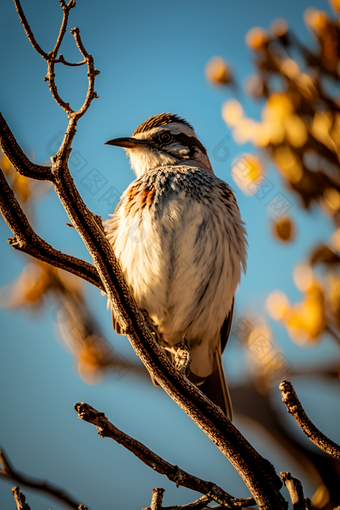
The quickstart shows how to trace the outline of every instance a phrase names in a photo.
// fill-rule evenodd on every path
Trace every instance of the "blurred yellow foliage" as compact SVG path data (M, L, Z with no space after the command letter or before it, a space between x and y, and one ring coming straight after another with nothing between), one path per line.
M98 384L102 380L104 376L104 372L98 358L98 354L92 349L88 346L84 346L78 354L77 363L77 367L80 377L88 384Z
M302 292L307 291L313 284L314 280L314 276L313 271L310 265L306 264L300 264L294 269L293 276L294 282L297 288Z
M230 66L220 57L212 57L208 62L205 69L206 78L215 85L226 85L232 81L232 72Z
M306 127L304 123L299 116L294 114L290 114L283 119L283 123L286 131L286 136L289 143L295 147L301 147L307 141L308 135Z
M65 276L61 277L62 270L56 268L38 260L27 263L18 279L6 286L0 290L0 307L15 309L22 307L27 308L40 307L43 303L48 291L65 293L71 292L75 295L79 292L81 285L81 280L75 276L69 273Z
M329 3L331 7L332 7L334 11L339 13L340 11L340 0L329 0Z
M11 163L7 157L7 156L3 154L0 163L0 165L5 174L8 175L11 169Z
M278 321L283 319L287 314L290 309L290 304L288 299L284 292L280 290L276 290L271 293L268 297L266 301L266 308L269 314L274 320Z
M330 274L328 277L328 290L329 288L328 298L330 302L331 310L339 325L340 325L340 275Z
M268 40L267 32L262 28L260 27L256 27L251 29L247 32L245 40L248 47L254 50L259 50L261 49L267 44Z
M330 499L330 495L328 490L326 486L323 484L318 487L318 488L312 497L312 501L313 507L317 509L321 509L325 508Z
M285 19L281 18L277 18L271 23L270 27L270 31L277 37L282 37L287 33L288 29L288 25Z
M273 232L275 237L280 240L286 242L294 240L295 236L295 227L293 222L289 217L288 219L287 217L280 220L275 221L273 224Z
M335 249L336 250L339 252L340 252L340 227L339 230L338 228L332 236L331 241L331 242Z
M243 109L241 105L237 100L233 99L232 99L225 102L222 107L222 117L226 124L230 127L235 126L239 123L242 118L243 114Z
M340 208L340 193L334 188L327 188L324 192L324 198L326 202L328 207L333 211L335 212L339 210Z
M252 141L255 131L257 127L257 123L251 119L247 118L242 118L237 124L232 134L234 140L238 145L242 145L250 141Z
M285 323L292 340L297 341L297 343L304 343L309 340L315 340L319 339L325 327L325 302L323 290L317 283L313 283L306 291L304 301L293 306L292 308L285 318Z
M298 64L293 60L289 58L286 58L281 61L281 68L284 74L293 80L298 78L300 74L300 70Z
M263 93L263 82L260 77L256 75L252 75L252 76L247 77L245 87L248 94L253 97L256 98L260 97Z
M328 145L330 137L329 136L329 132L331 128L333 123L332 116L329 112L316 112L313 120L312 129L312 134L319 140L327 145Z
M244 194L249 196L253 194L249 187L251 183L259 179L263 172L259 159L254 156L250 154L245 153L234 159L231 165L231 172L233 179L237 186L241 189Z
M274 150L273 155L276 163L283 176L287 178L288 181L294 183L298 183L301 179L303 175L303 171L302 166L300 162L290 148L286 146L280 146Z
M290 99L286 94L281 92L277 92L272 94L268 99L267 103L267 107L269 115L275 115L280 119L284 118L288 114L293 113L294 109L293 105Z
M308 7L310 8L307 8L304 14L304 20L307 26L311 28L316 31L320 31L326 28L329 21L329 19L326 12L324 11L319 11L312 7Z

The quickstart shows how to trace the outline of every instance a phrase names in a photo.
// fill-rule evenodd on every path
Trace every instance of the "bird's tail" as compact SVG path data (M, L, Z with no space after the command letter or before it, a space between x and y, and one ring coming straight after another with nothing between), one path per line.
M204 392L210 400L221 408L228 418L232 421L233 415L231 400L223 366L220 348L216 348L214 355L214 369L211 375L206 378L203 384L199 385L200 390Z

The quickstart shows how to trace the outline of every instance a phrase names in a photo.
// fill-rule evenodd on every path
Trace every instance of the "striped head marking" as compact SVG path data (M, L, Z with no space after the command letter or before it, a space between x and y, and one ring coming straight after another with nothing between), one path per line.
M108 141L107 144L124 147L130 159L131 166L137 177L152 169L163 166L176 165L181 165L198 166L213 174L211 165L205 148L199 140L192 126L187 121L176 115L169 113L161 113L148 119L136 128L131 137L127 138L120 138Z

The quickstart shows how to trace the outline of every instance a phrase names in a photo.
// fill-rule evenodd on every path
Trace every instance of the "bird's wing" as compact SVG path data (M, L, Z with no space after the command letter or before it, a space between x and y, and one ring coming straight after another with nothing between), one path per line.
M232 322L234 307L234 298L233 300L230 311L223 324L221 330L220 347L221 345L221 353L223 353L229 338Z
M209 376L205 378L204 382L200 384L200 382L192 379L189 375L189 379L193 382L198 385L201 391L206 394L209 399L221 408L228 418L232 421L233 415L231 399L226 379L222 361L222 353L226 346L230 334L234 305L234 299L230 311L223 324L220 335L220 342L214 352L213 371Z
M117 227L117 223L119 218L118 214L120 209L123 204L124 200L124 195L123 195L115 209L115 210L111 217L103 222L104 227L106 236L112 246L112 239L115 235ZM122 334L118 319L112 307L111 308L111 312L112 326L114 330L115 330L117 334Z

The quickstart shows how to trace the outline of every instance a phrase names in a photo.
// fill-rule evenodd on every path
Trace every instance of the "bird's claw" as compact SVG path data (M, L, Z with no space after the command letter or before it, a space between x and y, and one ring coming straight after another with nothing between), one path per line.
M182 342L176 346L177 348L174 360L175 368L183 375L187 376L187 371L188 371L191 360L190 353L190 348L187 340L184 338Z

